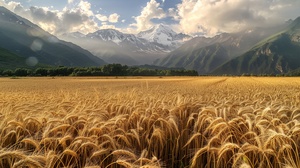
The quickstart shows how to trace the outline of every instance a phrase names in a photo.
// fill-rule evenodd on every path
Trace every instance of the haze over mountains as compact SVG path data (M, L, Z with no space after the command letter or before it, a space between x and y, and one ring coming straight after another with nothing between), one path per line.
M223 33L216 36L210 38L204 37L197 37L187 42L177 49L171 52L164 58L155 61L155 65L161 66L172 67L184 67L184 68L197 70L201 74L209 74L218 67L228 61L244 53L252 47L258 42L263 39L283 29L287 25L283 25L272 29L268 28L256 28L236 33Z
M148 64L152 64L154 60L161 58L167 53L177 48L181 45L192 37L181 33L175 32L167 26L162 24L159 24L146 31L141 32L137 35L131 34L125 34L113 29L103 29L86 35L76 32L74 33L64 34L60 37L65 40L70 41L90 51L97 56L103 59L109 63L120 63L129 65Z
M242 55L231 60L212 72L214 74L231 74L238 75L243 73L254 74L279 74L286 73L293 70L300 68L300 17L299 17L291 23L287 28L282 31L276 33L263 40L258 43L252 48Z
M192 37L188 35L176 32L166 25L160 24L137 34L126 34L114 29L103 29L86 34L78 32L70 33L65 33L58 38L43 30L38 26L8 10L4 7L0 7L0 67L22 67L39 65L62 66L97 66L109 63L119 63L129 65L141 65L146 64L171 68L181 68L197 70L199 74L209 74L214 75L231 74L238 75L246 73L251 74L283 74L296 69L300 68L300 17L294 20L272 28L252 28L241 32L231 33L222 33L213 37Z

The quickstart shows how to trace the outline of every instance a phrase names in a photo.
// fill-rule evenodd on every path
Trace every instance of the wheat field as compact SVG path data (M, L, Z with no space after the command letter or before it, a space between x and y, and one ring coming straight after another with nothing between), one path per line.
M200 77L194 78L183 77L179 78L54 78L28 78L18 79L0 78L0 168L14 167L43 168L66 167L70 168L141 167L233 167L239 168L262 167L286 168L300 167L300 78L216 77Z

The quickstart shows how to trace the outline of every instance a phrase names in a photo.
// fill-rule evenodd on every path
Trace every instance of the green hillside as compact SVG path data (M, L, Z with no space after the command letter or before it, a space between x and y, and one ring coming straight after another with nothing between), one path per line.
M300 67L300 18L297 18L286 30L282 31L271 36L265 39L258 43L250 50L244 54L224 64L215 70L212 74L231 74L238 75L246 73L251 74L284 74L290 71L292 71Z

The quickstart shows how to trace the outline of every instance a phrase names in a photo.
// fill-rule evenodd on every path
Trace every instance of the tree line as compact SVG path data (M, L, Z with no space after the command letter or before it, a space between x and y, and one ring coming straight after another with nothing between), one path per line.
M35 69L21 68L17 68L13 70L9 69L1 70L0 68L0 76L18 76L22 77L27 76L198 76L198 72L194 70L176 69L153 69L137 67L130 67L126 65L116 64L109 64L99 67L66 67L62 66L56 67L49 67L47 68L43 67L39 67Z

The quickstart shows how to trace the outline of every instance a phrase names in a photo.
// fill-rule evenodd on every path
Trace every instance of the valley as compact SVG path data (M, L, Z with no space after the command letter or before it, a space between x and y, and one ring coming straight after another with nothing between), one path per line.
M272 75L286 76L288 74L296 74L300 66L300 59L299 54L300 50L299 33L300 18L283 23L275 27L256 27L237 32L227 33L220 33L212 37L198 36L192 36L185 34L175 32L170 26L163 24L158 24L136 34L124 33L115 29L102 29L86 34L75 32L65 33L58 36L54 36L28 20L19 16L3 7L0 7L0 46L2 54L0 56L0 69L4 70L6 69L27 68L32 69L36 67L57 67L61 66L72 67L95 67L102 66L106 64L120 64L130 66L154 66L168 69L177 69L196 70L199 75L261 75L265 76Z

